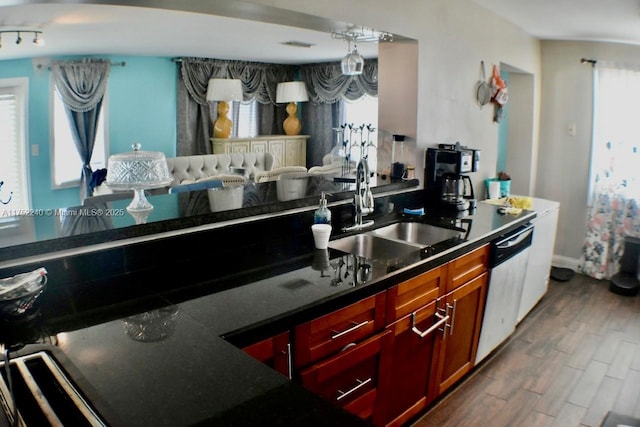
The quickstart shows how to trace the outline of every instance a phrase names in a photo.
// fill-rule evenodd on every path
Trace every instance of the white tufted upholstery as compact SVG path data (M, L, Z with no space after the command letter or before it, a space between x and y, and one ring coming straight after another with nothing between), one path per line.
M273 156L269 153L246 152L244 153L217 154L182 156L167 158L167 162L170 174L175 178L170 185L171 186L190 183L220 175L230 174L230 167L244 168L249 177L254 177L257 172L271 171L273 164Z
M286 173L296 172L301 173L306 173L307 171L306 167L302 166L285 166L281 167L267 171L261 171L256 173L255 178L255 182L260 183L278 180L281 174Z

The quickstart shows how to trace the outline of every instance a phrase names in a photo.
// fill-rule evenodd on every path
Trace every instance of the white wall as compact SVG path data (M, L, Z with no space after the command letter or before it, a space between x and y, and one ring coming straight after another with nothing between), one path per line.
M536 185L536 196L560 201L559 225L554 254L564 258L567 263L576 262L580 257L586 231L586 220L587 210L586 203L590 154L592 115L592 67L588 64L582 64L580 60L584 57L589 59L640 63L640 46L606 43L554 41L543 41L542 45L542 110L541 117L538 171ZM576 130L575 137L569 134L568 127L575 124Z
M540 42L516 27L470 0L405 0L392 2L387 0L327 0L323 1L305 0L253 0L254 2L375 28L395 33L418 40L417 153L415 161L417 176L422 177L424 149L435 144L457 142L481 150L481 169L471 177L479 194L483 180L496 174L498 125L493 122L492 107L480 109L475 100L474 88L479 76L479 61L484 60L488 70L494 64L507 63L534 76L535 95L531 101L536 113L536 128L539 112Z

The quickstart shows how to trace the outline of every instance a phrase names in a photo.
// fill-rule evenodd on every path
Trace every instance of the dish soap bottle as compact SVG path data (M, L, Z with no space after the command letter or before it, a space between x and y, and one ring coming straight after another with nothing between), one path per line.
M323 191L321 194L321 198L319 203L319 207L314 213L314 224L331 224L331 212L327 206L327 201L325 196L330 194Z

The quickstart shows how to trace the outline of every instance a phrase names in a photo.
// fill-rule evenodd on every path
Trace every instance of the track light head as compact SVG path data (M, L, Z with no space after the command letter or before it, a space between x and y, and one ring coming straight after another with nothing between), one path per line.
M20 44L22 41L22 39L20 35L20 32L17 32L16 44Z
M40 32L34 32L34 36L33 43L38 46L43 46L44 44L44 39L40 38L39 36Z

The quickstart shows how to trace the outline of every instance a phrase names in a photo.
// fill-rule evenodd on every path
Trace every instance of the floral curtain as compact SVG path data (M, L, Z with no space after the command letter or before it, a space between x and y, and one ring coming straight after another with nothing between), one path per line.
M591 186L587 224L587 232L580 267L582 272L598 279L607 279L620 270L619 262L623 254L625 236L640 237L640 218L638 210L640 202L640 174L638 170L640 163L640 121L638 115L640 111L640 68L621 64L598 63L594 70L594 127L592 147Z
M98 59L85 59L76 61L57 61L52 64L52 73L55 84L62 99L69 121L75 146L79 153L83 164L81 175L80 197L81 201L92 195L95 184L91 178L93 173L90 163L95 143L95 139L100 112L111 66L110 61Z

